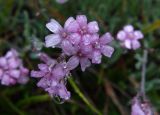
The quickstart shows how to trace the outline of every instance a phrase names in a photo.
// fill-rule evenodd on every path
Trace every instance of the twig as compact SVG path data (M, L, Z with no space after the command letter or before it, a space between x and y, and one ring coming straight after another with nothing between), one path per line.
M144 100L145 98L146 100L145 87L146 73L146 66L148 55L148 51L146 50L144 50L143 58L142 65L141 79L141 85L140 90L140 94Z

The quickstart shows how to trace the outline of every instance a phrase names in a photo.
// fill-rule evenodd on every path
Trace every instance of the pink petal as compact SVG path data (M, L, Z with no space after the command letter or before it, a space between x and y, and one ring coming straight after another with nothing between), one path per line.
M62 28L62 27L55 19L51 19L49 23L46 24L46 26L50 31L54 33L58 33Z
M36 71L32 70L31 72L31 76L37 78L39 78L45 76L45 73L40 71Z
M49 87L50 83L50 79L44 77L42 78L41 78L39 82L37 84L38 87L45 88Z
M70 35L69 39L72 44L77 45L80 43L81 37L78 33L74 33Z
M74 21L76 20L72 17L69 17L66 21L64 25L64 27L66 30L68 26Z
M64 71L62 66L61 65L57 65L56 68L55 66L52 72L53 76L57 79L62 79L65 75L65 71Z
M135 50L139 48L140 48L141 45L139 41L135 40L133 41L132 42L132 48Z
M92 49L92 45L82 45L81 47L81 51L83 54L87 54L91 52L92 52L93 48Z
M69 39L72 44L77 45L80 43L81 37L79 34L75 33L74 33L70 35Z
M76 21L80 24L79 25L82 27L87 25L87 17L84 15L79 15L76 17Z
M3 71L0 67L0 81L3 75Z
M106 44L110 43L113 39L112 35L108 32L104 34L100 39L100 43L105 45Z
M48 70L48 66L45 64L38 64L38 68L42 71L47 72Z
M20 67L21 75L23 76L27 76L29 72L30 71L26 68L22 67Z
M21 61L17 59L13 58L9 58L11 59L8 59L8 65L10 69L16 68L21 65Z
M18 57L19 56L18 52L14 49L11 49L10 52L9 50L5 56L5 58Z
M112 55L114 51L114 50L115 49L110 46L106 45L101 47L101 52L106 56L110 58Z
M99 64L101 63L101 60L102 56L100 52L98 51L94 51L92 55L92 63Z
M134 29L132 25L127 25L124 27L124 31L127 32L133 32Z
M22 77L20 75L20 71L18 70L13 70L9 71L10 76L14 77L12 78L17 78Z
M136 39L142 39L144 37L141 31L134 31L134 35Z
M58 62L55 60L50 58L47 54L43 53L40 53L39 56L40 60L44 62L49 65L51 64L54 65Z
M133 103L131 109L131 115L145 115L145 114L142 109L140 101L138 99L134 98ZM148 115L150 115L149 113Z
M3 67L7 66L7 59L3 57L0 57L0 66Z
M59 35L57 34L51 34L45 37L45 41L46 47L52 47L53 48L61 42L61 39Z
M76 53L78 51L74 48L76 47L72 47L74 46L67 40L63 40L62 44L61 45L62 48L64 53L67 55L72 55Z
M79 23L78 25L77 21L74 21L70 22L70 24L66 27L68 28L64 28L69 32L77 32L79 28Z
M84 35L82 38L82 41L84 45L89 45L91 42L91 38L92 40L91 35L87 34L88 35Z
M9 86L10 85L14 85L16 82L16 80L12 78L8 75L5 74L1 80L1 84L4 85Z
M83 72L84 72L86 68L90 66L91 64L90 60L86 58L81 58L80 61L81 68Z
M121 41L124 41L126 38L126 33L123 31L119 31L117 35L117 39Z
M70 70L71 70L75 69L79 64L79 58L77 56L73 56L68 60L67 64L67 68Z
M129 49L131 49L132 48L131 44L131 40L128 40L128 39L124 41L124 46Z
M89 33L97 33L99 31L99 27L97 22L95 21L91 21L93 22L89 22L88 25L88 29Z

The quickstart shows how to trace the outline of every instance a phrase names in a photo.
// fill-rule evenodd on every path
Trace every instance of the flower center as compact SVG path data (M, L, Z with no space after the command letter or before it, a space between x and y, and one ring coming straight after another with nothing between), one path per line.
M67 33L66 32L62 32L61 36L64 38L68 37L67 36Z
M96 49L100 49L101 45L100 47L100 44L97 42L96 41L93 47Z
M128 33L128 35L127 35L129 39L134 39L134 34L132 33Z
M87 34L87 28L88 27L84 26L80 28L82 29L78 30L80 31L80 34L85 35L83 34Z

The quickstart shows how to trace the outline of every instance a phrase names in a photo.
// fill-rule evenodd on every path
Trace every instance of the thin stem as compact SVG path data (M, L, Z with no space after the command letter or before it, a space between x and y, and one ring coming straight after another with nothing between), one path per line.
M5 101L12 110L18 114L16 115L25 115L25 113L15 106L6 96L2 96Z
M146 74L146 66L148 55L148 51L145 49L144 51L142 63L142 67L141 78L141 83L140 94L142 97L142 98L146 99L145 88Z
M48 94L43 95L33 96L25 99L17 103L18 106L22 106L23 105L27 106L31 104L32 102L32 104L38 102L42 102L51 100L50 99L50 98Z
M80 97L87 105L88 107L98 115L102 115L102 113L93 106L87 99L80 90L71 77L70 76L69 81L71 85L74 89L75 91Z

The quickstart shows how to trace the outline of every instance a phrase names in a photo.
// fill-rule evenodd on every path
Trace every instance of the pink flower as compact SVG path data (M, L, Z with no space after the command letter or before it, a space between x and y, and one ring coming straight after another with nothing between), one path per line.
M50 57L43 53L40 54L40 59L45 63L39 64L38 65L39 71L36 71L32 70L31 72L31 76L36 78L40 78L40 80L37 84L37 86L42 88L49 93L51 97L56 96L58 96L62 99L67 100L70 98L70 92L68 92L65 86L65 80L69 73L69 69L67 68L66 63L62 62L63 63L59 63L55 60L50 58Z
M4 57L0 57L0 76L1 84L3 85L7 85L7 86L16 84L17 83L23 84L27 83L27 82L29 78L27 76L29 72L29 70L28 69L23 67L22 61L19 57L19 55L16 50L12 49L13 50L8 51L6 55Z
M45 37L46 48L47 47L61 47L61 45L63 42L67 42L68 41L72 43L75 42L73 43L78 44L80 39L78 35L75 33L74 32L71 36L71 31L68 29L73 27L72 26L75 21L76 20L72 17L71 17L69 18L68 18L64 25L64 28L62 28L62 27L56 20L52 19L51 19L49 23L46 24L46 27L52 32L54 33L52 34L51 34Z
M141 45L139 41L138 40L143 38L143 36L142 32L138 30L134 30L133 26L132 25L128 25L124 27L123 30L119 31L117 35L117 39L121 41L123 46L128 49L132 49L135 50L139 48L140 48Z
M91 65L91 60L93 64L94 63L98 63L97 64L101 63L101 59L102 55L103 54L108 57L112 57L111 56L114 50L111 46L108 45L108 43L112 41L112 35L111 37L110 33L106 33L105 35L100 38L98 33L99 29L98 23L95 21L88 22L87 19L88 18L84 15L78 15L75 20L73 17L68 18L65 24L63 29L60 24L56 21L52 19L49 23L46 24L47 28L55 34L48 35L45 39L47 48L48 47L52 47L54 48L55 46L61 48L63 53L64 54L70 58L68 62L69 68L75 69L80 63L82 71L86 71L84 70ZM70 66L72 65L73 67Z
M100 64L101 62L101 60L102 54L110 58L112 55L114 51L114 48L108 45L113 39L113 38L109 32L105 34L101 37L99 39L98 35L92 42L93 49L92 54L92 63Z
M149 103L146 101L147 102L143 102L139 99L140 98L136 96L136 98L135 96L132 103L131 114L132 115L152 115L152 108L151 108Z

